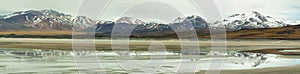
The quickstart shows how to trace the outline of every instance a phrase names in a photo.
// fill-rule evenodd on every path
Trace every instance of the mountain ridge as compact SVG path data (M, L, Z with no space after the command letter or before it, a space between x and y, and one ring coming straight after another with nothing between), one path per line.
M59 11L51 10L35 10L21 11L15 12L11 14L0 16L0 32L13 31L55 31L70 31L89 32L93 31L97 33L98 36L110 36L114 31L114 34L119 34L127 32L136 37L163 37L170 36L172 37L178 35L175 33L179 32L182 33L195 32L199 35L208 35L210 30L219 30L220 26L224 25L228 33L230 33L242 30L261 29L282 28L292 26L280 20L275 19L269 16L266 16L256 11L245 13L232 15L225 19L214 22L209 22L199 16L195 15L185 17L181 17L175 18L173 22L167 23L145 22L139 19L133 17L125 16L118 19L114 21L106 21L94 19L84 16L74 16L58 12Z
M124 16L126 17L120 17L118 20L114 21L101 21L96 19L92 19L85 16L73 16L66 14L61 13L57 11L50 9L48 10L35 10L21 11L15 12L11 14L0 16L1 20L7 21L10 22L18 22L18 21L15 20L20 20L19 22L32 22L36 25L40 22L45 21L45 19L52 20L47 22L56 22L60 24L78 26L76 25L80 25L85 26L85 24L90 25L103 24L103 22L111 22L127 24L137 24L139 25L149 23L151 22L145 22L139 19L132 17ZM220 25L218 24L223 25L227 28L235 30L245 29L260 28L268 28L279 27L288 26L284 22L274 19L269 16L265 16L260 13L256 11L253 11L249 13L238 14L232 15L227 18L208 25L213 26L215 26L215 24ZM174 22L167 23L163 23L165 24L180 23L193 19L201 18L200 20L204 20L201 22L208 22L205 20L199 16L195 15L191 15L191 16L175 18ZM253 22L257 24L253 25ZM24 15L26 16L21 16ZM23 19L25 18L26 20Z

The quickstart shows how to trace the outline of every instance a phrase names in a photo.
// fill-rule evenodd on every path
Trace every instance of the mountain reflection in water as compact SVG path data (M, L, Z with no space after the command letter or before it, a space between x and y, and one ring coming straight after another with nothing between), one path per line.
M64 71L64 69L77 69L74 57L85 57L82 59L91 60L100 60L100 62L103 66L106 71L114 73L120 71L127 72L129 71L122 69L118 63L122 63L134 66L134 63L126 62L132 60L125 57L132 57L136 62L140 62L155 61L155 62L142 68L130 67L128 67L128 70L140 70L137 72L143 72L143 69L156 68L155 66L162 66L157 72L167 72L172 73L176 72L180 64L194 64L197 66L197 70L207 70L209 67L210 61L211 59L222 61L222 60L225 62L216 62L219 63L223 63L222 70L230 70L251 69L273 67L288 66L300 64L300 59L293 59L281 58L280 55L267 54L255 53L250 53L233 51L223 52L207 52L203 51L199 52L191 51L192 52L186 51L129 51L125 51L121 50L117 51L98 51L94 52L88 51L80 51L76 52L72 51L52 50L40 50L36 49L32 50L12 49L6 49L2 48L0 51L0 66L7 68L18 68L20 72L28 69L35 72L51 72L56 72L56 70ZM37 68L41 66L52 68L44 71ZM19 71L1 71L7 73L14 73ZM56 68L55 66L64 66L69 68ZM115 57L120 57L122 61L117 61ZM26 66L26 69L18 66L22 65ZM99 59L91 59L96 56ZM89 70L94 70L92 69L86 69ZM161 65L162 61L164 63ZM190 70L184 69L188 71ZM220 57L213 57L218 56ZM34 62L36 63L29 63Z

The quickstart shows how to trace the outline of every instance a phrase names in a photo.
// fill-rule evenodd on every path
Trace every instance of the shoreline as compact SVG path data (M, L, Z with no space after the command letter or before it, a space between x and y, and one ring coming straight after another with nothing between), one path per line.
M87 42L94 42L97 49L98 50L104 50L111 49L114 44L114 46L127 45L131 48L133 48L137 50L148 49L150 45L164 46L168 49L173 50L179 50L181 45L192 46L196 47L199 46L201 50L210 50L209 48L213 45L210 45L214 43L218 44L219 43L221 47L225 48L224 45L226 45L227 50L253 50L268 49L289 48L300 48L300 40L249 40L242 40L244 39L236 40L229 40L223 41L217 42L213 42L210 40L189 41L171 40L128 40L117 40L112 45L112 41L115 41L115 40L105 39L95 39L95 41L92 40ZM73 40L71 39L53 39L33 38L0 38L0 44L2 44L0 48L23 48L44 49L56 49L61 50L72 49L72 44ZM77 41L84 41L84 39L81 39ZM86 43L89 44L94 44L92 43ZM128 45L127 41L130 43ZM81 43L76 43L79 44L83 44Z

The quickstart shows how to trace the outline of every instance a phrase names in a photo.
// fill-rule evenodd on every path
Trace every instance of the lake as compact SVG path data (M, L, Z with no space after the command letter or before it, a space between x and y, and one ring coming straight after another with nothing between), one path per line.
M85 74L106 73L110 74L123 73L137 74L150 73L156 73L171 74L180 72L181 73L194 73L205 70L220 70L224 71L239 70L251 70L267 68L278 67L283 67L296 66L300 64L300 59L296 58L292 58L282 55L270 54L250 53L234 51L220 52L210 52L206 51L194 52L170 51L122 51L124 50L116 51L83 51L79 52L59 50L51 50L29 49L24 49L0 48L0 73L33 74L50 74L54 73L63 74L76 74L79 72Z

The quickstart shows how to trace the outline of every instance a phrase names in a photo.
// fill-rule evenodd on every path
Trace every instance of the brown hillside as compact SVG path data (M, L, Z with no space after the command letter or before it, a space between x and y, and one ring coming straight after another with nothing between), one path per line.
M291 26L279 28L274 28L262 29L258 29L244 30L229 32L227 32L227 38L267 38L282 39L280 38L287 39L300 39L300 25L294 25L296 26Z

